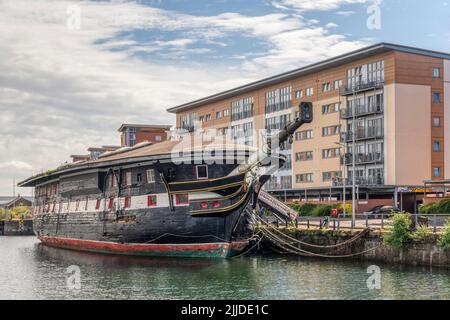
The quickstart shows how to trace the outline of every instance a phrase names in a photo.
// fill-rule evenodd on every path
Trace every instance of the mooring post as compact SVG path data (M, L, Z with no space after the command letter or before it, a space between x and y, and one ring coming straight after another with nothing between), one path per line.
M322 219L320 219L319 222L319 229L322 229Z
M368 228L368 224L369 224L368 220L368 216L366 213L365 217L366 223L366 228Z
M382 219L381 222L381 229L384 229L384 214L382 214L381 219Z
M310 222L308 218L307 221L307 229L310 229Z
M340 231L340 217L338 217L337 224L337 230Z
M436 233L437 231L436 219L436 215L434 215L433 218L433 232Z

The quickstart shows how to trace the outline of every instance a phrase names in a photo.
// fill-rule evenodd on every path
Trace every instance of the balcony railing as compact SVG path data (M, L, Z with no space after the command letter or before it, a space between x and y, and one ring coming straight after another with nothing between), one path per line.
M341 95L344 96L350 95L352 94L375 89L379 89L383 88L384 84L384 81L372 81L368 82L364 82L356 83L355 85L347 87L341 87L340 92Z
M356 158L355 164L363 164L380 163L384 162L384 157L383 153L379 152L372 152L374 153L362 154L356 154L355 158ZM353 158L351 153L346 154L346 155L341 157L341 165L352 165L353 163Z
M359 105L355 110L355 117L367 116L368 115L379 114L383 113L384 109L382 105ZM341 118L344 119L351 119L353 116L353 111L352 107L348 107L348 108L341 110Z
M361 186L383 186L384 184L384 178L380 176L381 177L374 177L370 176L366 178L362 178L358 177L355 179L356 185ZM337 180L333 181L333 186L337 187L338 186L343 186L344 180L344 179L335 179ZM351 186L353 182L351 178L347 178L349 179L345 179L345 185L347 186Z
M369 127L369 128L362 130L358 130L356 131L355 140L360 141L358 140L378 139L382 139L384 136L384 132L383 128L377 127ZM351 131L347 132L343 132L341 138L341 142L351 142L353 139L353 133L354 132Z

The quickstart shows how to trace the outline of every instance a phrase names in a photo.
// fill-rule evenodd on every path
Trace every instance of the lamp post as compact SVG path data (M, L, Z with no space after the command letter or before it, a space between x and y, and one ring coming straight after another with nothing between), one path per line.
M356 159L356 150L355 146L356 140L356 107L356 93L355 88L356 87L352 86L353 94L352 117L352 229L355 228L356 220L356 174L355 172L356 168L356 163L355 165Z
M334 144L338 145L343 148L343 152L344 156L343 157L343 165L342 178L343 184L342 182L343 194L343 199L342 197L343 203L343 213L344 219L346 216L346 178L345 174L346 168L346 163L345 148L345 144L343 143L337 142Z

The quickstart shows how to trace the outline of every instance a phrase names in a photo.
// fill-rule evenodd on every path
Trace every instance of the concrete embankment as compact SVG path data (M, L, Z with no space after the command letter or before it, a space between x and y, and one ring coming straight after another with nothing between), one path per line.
M21 235L25 236L30 235L34 235L33 228L33 221L31 220L21 220L23 221L15 220L9 220L5 221L0 221L0 237L1 235L8 236L17 236Z
M315 230L288 230L289 236L305 243L317 246L327 246L329 248L319 248L288 241L301 249L309 252L313 252L313 256L319 257L328 255L331 256L349 256L343 259L361 260L394 264L401 264L417 266L424 266L443 267L450 268L450 250L445 250L436 245L436 240L429 243L420 243L412 242L408 244L403 248L395 248L384 243L382 233L373 231L369 232L353 243L341 247L331 248L329 246L334 246L351 240L357 232L343 231ZM267 248L277 249L273 242L265 238L262 243ZM332 259L325 256L324 259ZM364 254L359 255L362 251Z

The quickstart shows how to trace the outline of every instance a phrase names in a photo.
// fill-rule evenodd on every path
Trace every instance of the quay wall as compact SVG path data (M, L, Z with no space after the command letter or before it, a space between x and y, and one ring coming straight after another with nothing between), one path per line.
M33 221L31 220L17 221L19 220L13 220L9 221L0 221L0 237L1 235L8 236L15 236L24 235L22 236L34 235L33 228Z
M342 259L348 259L370 261L391 264L400 264L416 266L428 266L450 268L450 250L445 250L436 245L436 240L431 243L411 243L402 248L395 248L384 243L383 236L380 232L370 232L354 243L348 246L343 247L338 250L331 251L323 249L315 249L305 246L301 246L303 250L320 254L327 254L335 256L352 255L364 252L364 254L345 258ZM324 246L336 245L352 238L354 234L347 231L307 230L288 231L290 236L309 244ZM266 243L268 246L273 248L273 244Z

